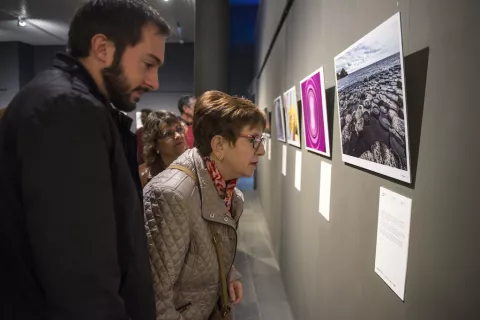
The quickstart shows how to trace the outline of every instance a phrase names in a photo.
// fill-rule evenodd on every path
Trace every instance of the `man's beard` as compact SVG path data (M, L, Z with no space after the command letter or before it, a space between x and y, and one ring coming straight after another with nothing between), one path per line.
M132 92L136 91L143 92L148 92L149 90L143 87L138 87L130 91L130 86L126 78L122 67L119 62L115 63L111 66L102 70L102 77L104 82L105 88L109 97L110 102L120 111L129 112L135 110L137 101L133 102L129 99Z

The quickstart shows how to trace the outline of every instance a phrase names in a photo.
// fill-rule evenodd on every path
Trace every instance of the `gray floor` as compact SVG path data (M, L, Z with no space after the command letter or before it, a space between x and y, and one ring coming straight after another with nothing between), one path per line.
M244 289L244 298L241 304L234 308L234 320L293 320L289 304L286 296L277 261L274 258L268 242L267 229L265 220L257 194L253 191L244 190L245 202L245 207L244 212L240 220L238 249L235 264L236 268L242 275L242 281Z

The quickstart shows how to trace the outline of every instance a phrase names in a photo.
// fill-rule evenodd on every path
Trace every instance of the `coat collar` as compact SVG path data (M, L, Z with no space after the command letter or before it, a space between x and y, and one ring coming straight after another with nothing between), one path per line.
M184 155L192 161L189 164L183 156L176 162L194 171L197 177L201 201L201 206L202 217L206 220L231 226L236 229L238 221L243 211L243 200L239 195L240 193L236 188L234 192L232 202L232 210L235 217L233 220L229 215L223 199L219 197L218 193L202 158L197 149L195 148L186 151Z
M88 71L83 65L80 61L66 53L59 52L55 56L53 63L53 67L60 69L69 74L74 78L77 78L82 84L86 86L90 93L96 98L103 103L108 106L109 105L108 101L98 88L98 86L91 75Z
M53 67L57 68L69 74L73 79L73 81L77 80L80 85L86 87L91 94L108 108L120 131L124 131L129 132L134 119L129 117L114 107L99 90L98 86L91 75L81 62L75 58L65 53L60 52L56 54L53 63Z

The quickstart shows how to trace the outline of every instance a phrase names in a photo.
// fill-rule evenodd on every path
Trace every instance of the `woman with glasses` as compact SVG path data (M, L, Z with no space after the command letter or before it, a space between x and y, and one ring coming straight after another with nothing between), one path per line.
M150 259L152 267L156 300L157 319L227 319L232 317L231 306L239 303L244 295L239 273L233 267L237 244L237 228L243 209L243 194L236 188L237 178L252 176L260 157L265 154L263 133L266 123L265 114L248 99L230 96L219 91L210 91L203 94L196 102L193 124L193 131L196 147L188 150L166 169L152 179L144 190L144 204Z
M155 176L166 168L186 150L185 127L180 121L176 115L171 112L161 110L150 113L145 122L143 130L143 157L145 161L139 168L141 181L143 187Z

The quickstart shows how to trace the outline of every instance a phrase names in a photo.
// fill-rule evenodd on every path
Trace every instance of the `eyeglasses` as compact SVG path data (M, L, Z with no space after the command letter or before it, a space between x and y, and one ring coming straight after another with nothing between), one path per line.
M176 133L183 134L185 133L185 129L182 125L176 127L175 131L169 130L168 130L163 133L159 134L158 138L161 139L166 139L164 140L172 139L174 138Z
M248 139L252 142L253 150L254 148L257 152L260 146L260 145L264 143L266 138L262 135L256 136L250 135L246 135L240 134L239 137L242 137Z

